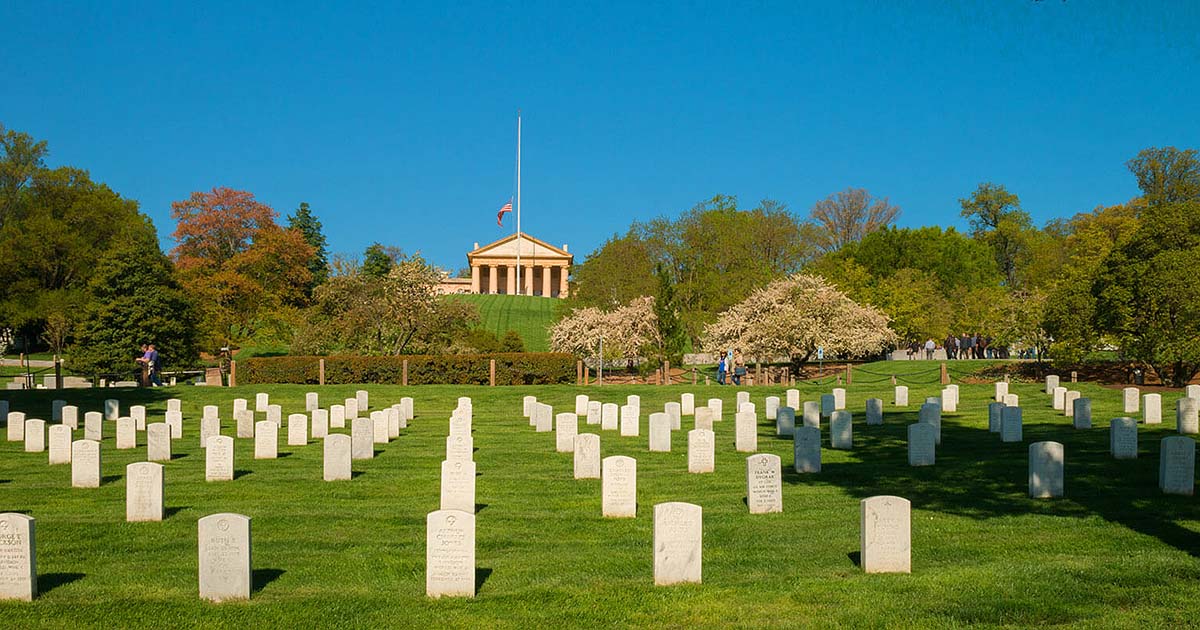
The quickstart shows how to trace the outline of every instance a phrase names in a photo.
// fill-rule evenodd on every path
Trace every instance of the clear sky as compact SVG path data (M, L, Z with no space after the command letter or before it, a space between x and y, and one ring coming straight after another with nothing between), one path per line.
M523 229L585 255L636 220L676 214L716 194L736 195L745 208L770 197L805 215L816 200L848 187L864 187L902 207L901 225L963 225L957 202L982 181L1001 183L1017 194L1037 222L1127 200L1138 192L1123 163L1143 147L1200 147L1200 2L993 1L929 2L451 3L152 3L0 2L3 45L0 55L0 123L50 142L51 165L75 164L142 206L170 248L170 202L218 185L248 190L285 216L306 200L323 222L331 251L358 254L373 241L421 252L434 263L457 270L471 246L511 233L496 226L495 213L514 192L516 111L524 111Z

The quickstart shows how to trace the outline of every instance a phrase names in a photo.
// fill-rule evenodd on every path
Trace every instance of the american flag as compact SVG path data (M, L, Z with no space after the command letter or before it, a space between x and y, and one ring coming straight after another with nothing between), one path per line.
M510 198L510 201L503 206L500 210L497 215L497 222L498 226L503 227L502 220L504 214L512 211L512 202Z

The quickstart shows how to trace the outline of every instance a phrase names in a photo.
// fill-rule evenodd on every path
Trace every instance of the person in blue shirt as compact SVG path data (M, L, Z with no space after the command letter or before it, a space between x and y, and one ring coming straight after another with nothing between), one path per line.
M149 344L146 356L150 383L154 386L162 386L160 375L160 356L154 344Z
M717 366L717 380L719 385L724 385L726 377L727 370L726 357L723 351L720 354L719 360Z

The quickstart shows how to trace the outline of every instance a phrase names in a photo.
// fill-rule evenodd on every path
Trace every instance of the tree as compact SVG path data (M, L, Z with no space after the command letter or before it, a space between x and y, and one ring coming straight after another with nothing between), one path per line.
M276 213L268 206L257 201L251 193L218 187L209 192L195 192L188 199L172 203L172 214L178 222L174 237L177 243L172 253L183 287L196 298L200 309L202 342L209 350L249 342L280 344L292 336L300 308L307 303L307 292L312 280L308 267L315 253L300 231L282 228L275 223Z
M6 129L0 123L0 228L8 223L19 210L22 202L22 193L31 185L34 175L44 169L44 159L48 153L46 141L36 141L28 134Z
M126 373L134 371L138 345L154 342L167 366L195 367L198 356L196 333L197 319L192 303L174 278L170 260L158 250L157 238L122 241L106 252L94 270L88 289L91 297L76 330L76 349L71 358L73 370L87 372Z
M826 251L833 251L853 242L860 241L868 234L893 223L900 213L900 208L890 204L886 198L881 199L872 197L867 190L859 188L848 188L815 203L809 215L820 227L820 245Z
M655 273L658 284L657 296L653 303L653 308L657 330L655 338L660 343L651 350L656 364L666 361L682 364L682 355L687 340L686 333L678 313L673 282L660 263Z
M1195 169L1184 165L1192 157L1189 151L1149 149L1128 164L1142 188L1144 205L1135 231L1111 249L1100 266L1091 290L1096 299L1095 316L1097 330L1116 339L1125 355L1149 365L1166 382L1178 387L1187 383L1200 369L1200 274L1195 273L1200 263L1200 201L1194 191L1200 180Z
M361 270L363 274L370 277L379 278L385 277L392 268L395 262L381 243L375 242L364 251L364 258L361 266Z
M752 293L747 299L731 308L705 329L704 347L712 352L731 347L742 349L749 356L764 359L785 356L807 361L820 346L828 354L851 357L874 355L895 343L896 335L888 326L888 317L873 307L860 305L819 277L798 274L776 281Z
M632 359L646 356L647 350L661 346L662 342L658 337L658 325L656 320L653 297L638 297L628 304L607 312L595 307L586 307L578 309L554 324L550 331L550 343L552 351L572 353L583 357L596 356L600 351L602 339L604 360Z
M288 228L298 232L303 236L303 240L313 249L313 255L307 266L311 276L310 282L306 292L306 297L311 297L313 289L327 280L329 276L329 269L327 245L326 239L322 231L322 225L318 218L312 213L308 203L301 202L295 214L288 217Z
M1017 286L1017 263L1023 251L1025 233L1033 227L1028 213L1021 209L1018 196L1008 191L1004 186L986 182L980 184L970 197L960 200L961 216L969 220L973 236L989 244L992 249L998 266L1008 287Z

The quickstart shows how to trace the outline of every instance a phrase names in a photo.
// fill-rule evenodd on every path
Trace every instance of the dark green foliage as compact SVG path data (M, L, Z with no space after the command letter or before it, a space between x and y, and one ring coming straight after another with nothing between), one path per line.
M174 278L170 261L161 252L154 240L122 243L105 254L94 270L88 288L88 301L76 330L76 348L72 355L70 367L72 371L87 373L132 371L140 343L152 343L156 345L166 367L194 367L198 358L196 331L197 321L193 306Z
M519 333L514 330L508 330L500 341L500 346L499 351L506 353L519 353L525 351L524 343Z
M654 364L661 364L664 360L679 365L682 361L682 355L687 342L686 332L680 320L673 281L660 264L654 273L658 286L654 307L661 345L655 349Z
M496 385L551 384L574 383L576 360L572 355L562 353L496 353L472 355L421 355L364 357L360 356L324 356L326 384L370 383L381 384L398 384L402 382L404 361L408 362L408 381L410 385L437 384L487 385L489 381L489 360L496 360ZM288 357L264 357L248 359L238 365L239 382L247 384L282 383L315 384L319 382L319 357L292 356Z
M394 264L393 258L389 256L386 249L380 244L375 242L364 251L364 257L361 269L362 274L370 277L381 278L387 275Z
M308 265L312 278L311 283L306 294L311 297L313 289L326 281L329 277L328 254L326 239L322 231L322 225L319 220L311 211L308 203L301 202L295 214L288 217L288 228L297 230L303 235L304 239L314 250L314 254Z

